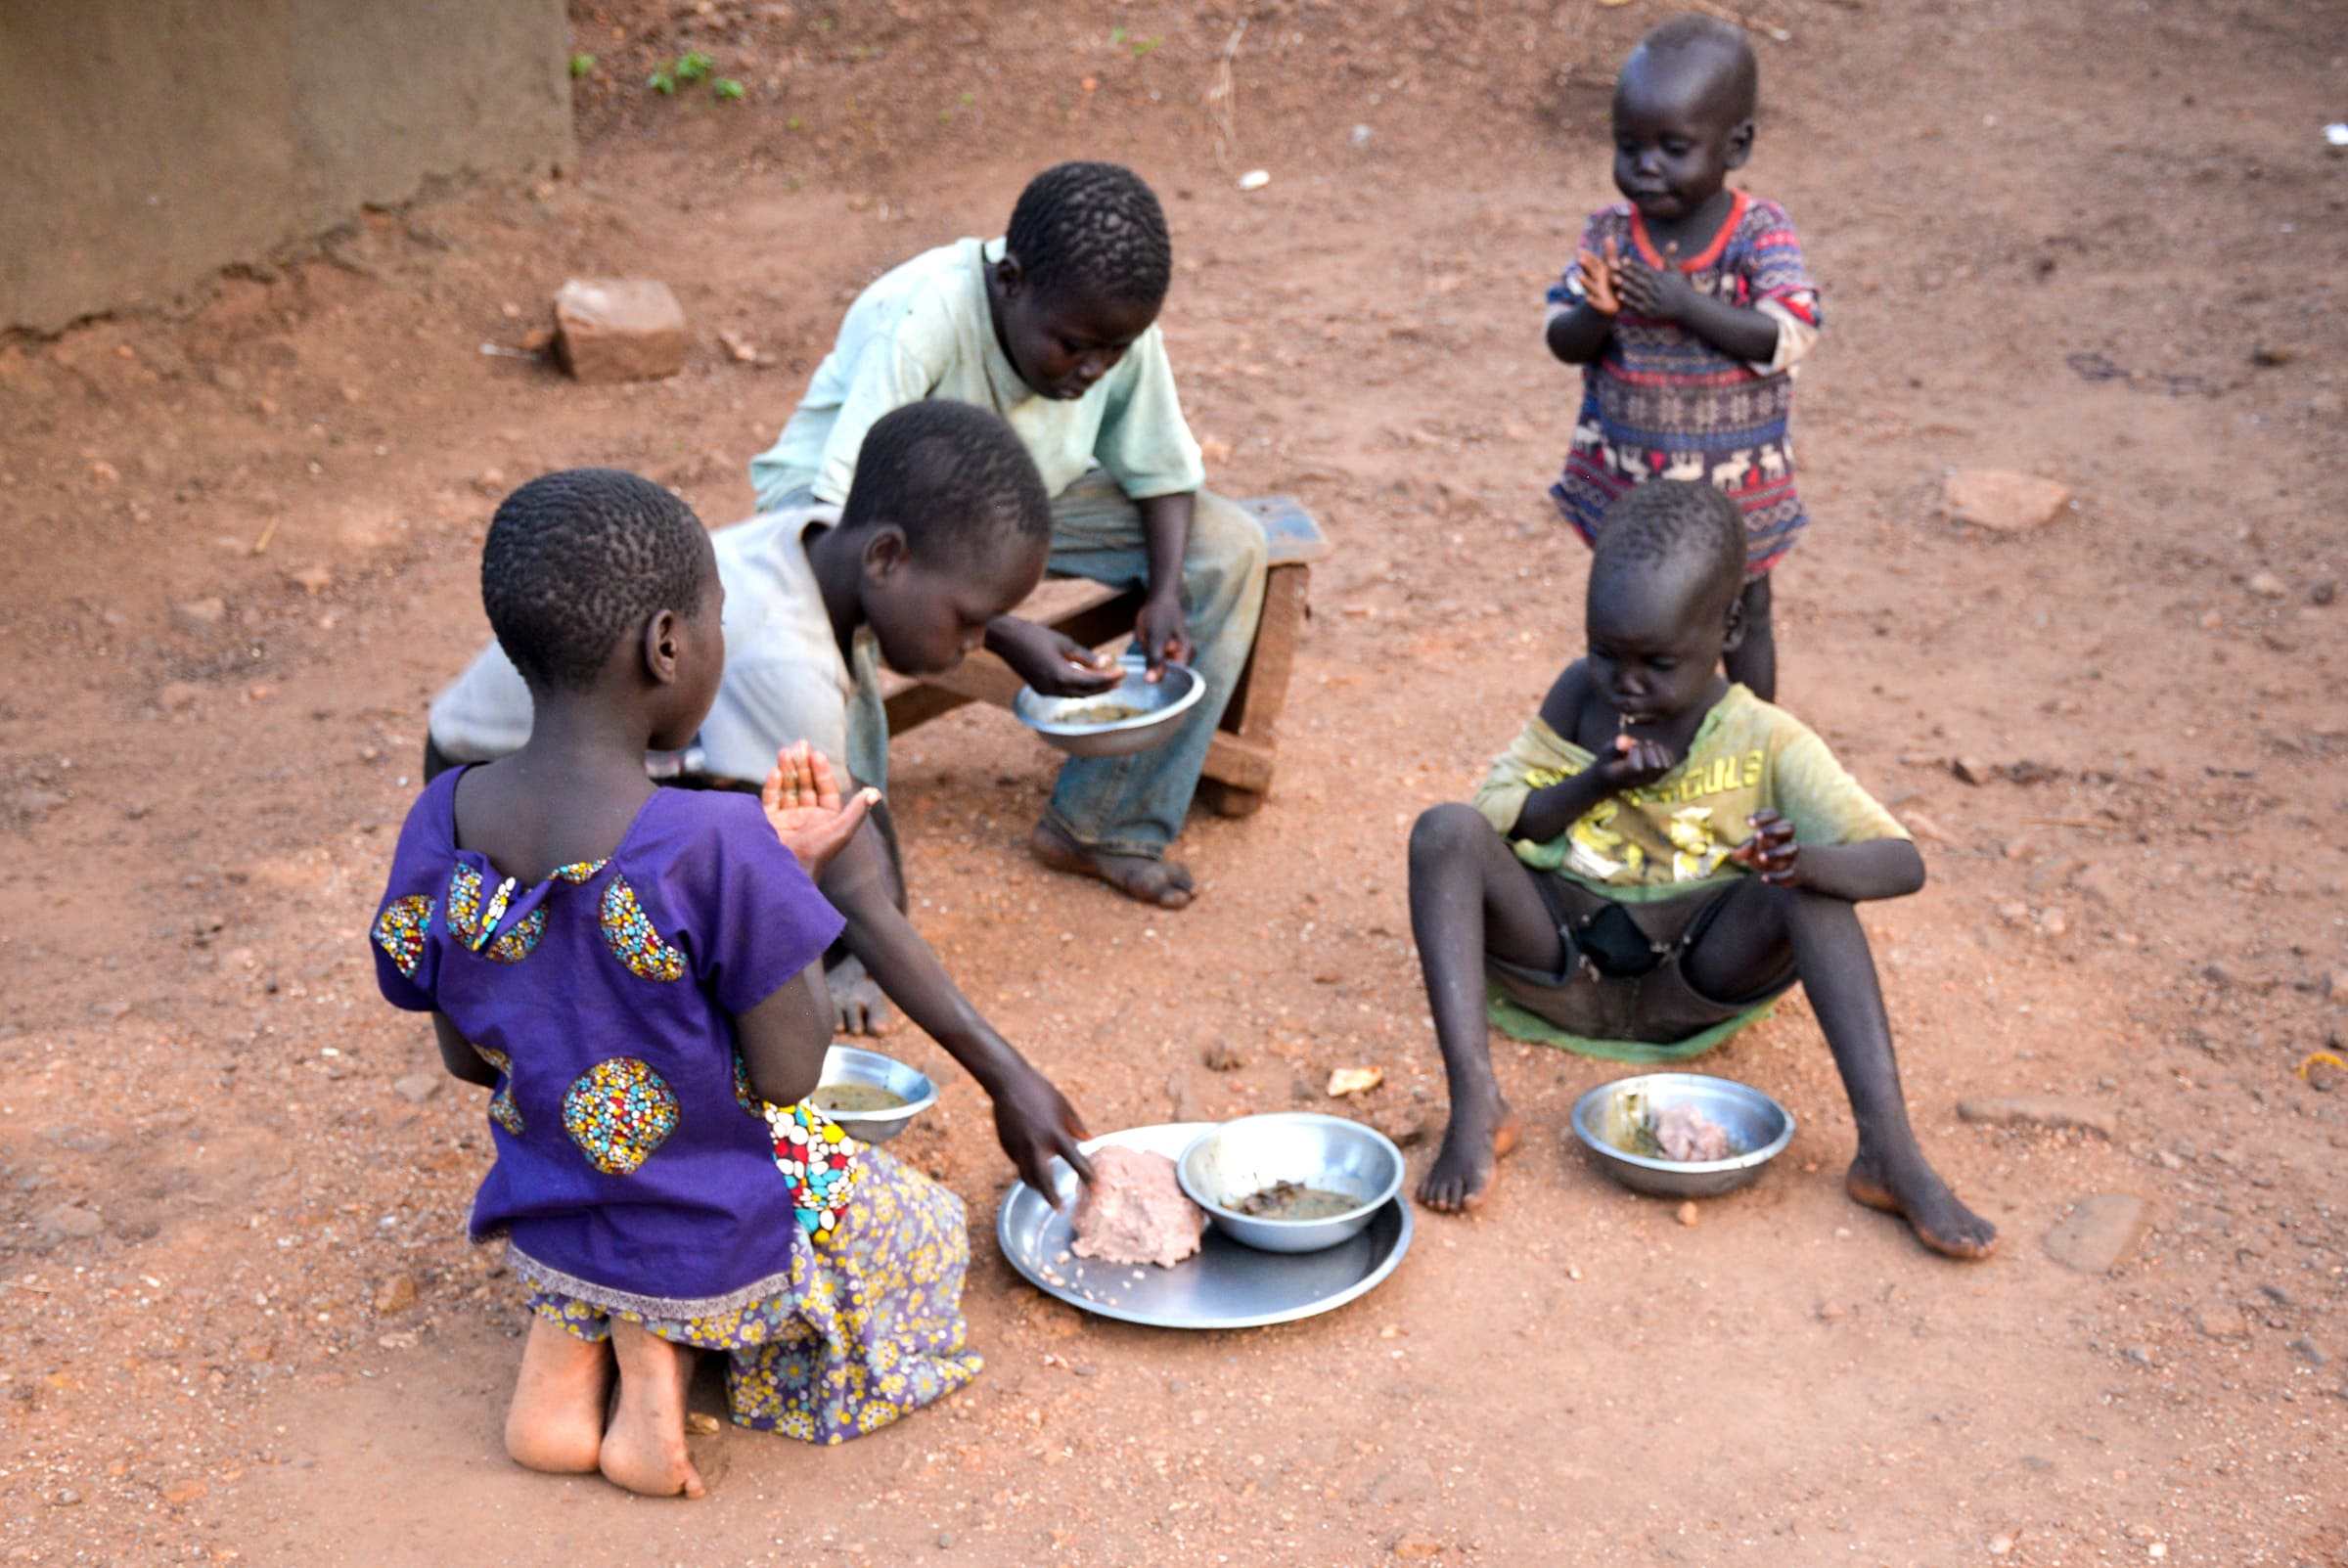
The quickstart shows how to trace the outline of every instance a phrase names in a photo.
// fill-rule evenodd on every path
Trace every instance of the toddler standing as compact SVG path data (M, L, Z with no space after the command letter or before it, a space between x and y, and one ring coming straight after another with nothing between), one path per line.
M1727 189L1726 176L1745 163L1755 135L1757 63L1742 30L1709 17L1678 16L1648 32L1624 63L1613 101L1614 183L1627 200L1591 216L1574 264L1549 292L1548 347L1559 360L1584 366L1584 399L1562 475L1551 492L1566 520L1593 546L1607 506L1633 486L1658 477L1711 483L1739 504L1748 536L1743 645L1728 653L1728 674L1767 701L1775 696L1776 665L1769 574L1808 522L1796 486L1788 426L1793 368L1816 340L1819 302L1789 219L1777 203Z

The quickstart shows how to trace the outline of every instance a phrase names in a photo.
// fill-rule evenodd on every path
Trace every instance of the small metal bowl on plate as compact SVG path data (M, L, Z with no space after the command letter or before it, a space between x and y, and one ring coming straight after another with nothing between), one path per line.
M898 1135L920 1114L935 1103L938 1089L923 1072L876 1051L836 1044L829 1047L816 1093L812 1098L820 1110L851 1138L869 1145L882 1143ZM831 1111L823 1106L825 1087L854 1085L882 1090L904 1101L887 1109Z
M1589 1090L1576 1103L1572 1117L1573 1132L1612 1176L1632 1189L1659 1196L1692 1197L1718 1195L1747 1184L1787 1145L1796 1127L1792 1115L1764 1092L1732 1080L1703 1074L1664 1072L1620 1079ZM1674 1103L1692 1102L1701 1115L1725 1129L1737 1153L1722 1160L1684 1162L1620 1146L1608 1134L1630 1119L1626 1097L1639 1096L1646 1116L1651 1117Z
M1258 1114L1224 1123L1192 1141L1177 1163L1178 1180L1186 1194L1207 1211L1216 1226L1235 1239L1260 1250L1285 1253L1312 1252L1334 1246L1360 1232L1398 1190L1404 1176L1404 1160L1395 1145L1377 1130L1340 1117L1307 1112ZM1298 1220L1245 1214L1233 1205L1283 1181L1358 1199L1353 1208L1325 1218Z
M1081 696L1047 696L1023 686L1013 699L1013 714L1053 747L1072 755L1092 757L1123 756L1147 750L1167 740L1180 718L1204 697L1203 682L1191 667L1168 661L1158 682L1146 680L1147 661L1138 654L1126 654L1120 661L1124 673L1118 685L1106 691ZM1102 715L1123 709L1134 710L1129 716L1105 720Z

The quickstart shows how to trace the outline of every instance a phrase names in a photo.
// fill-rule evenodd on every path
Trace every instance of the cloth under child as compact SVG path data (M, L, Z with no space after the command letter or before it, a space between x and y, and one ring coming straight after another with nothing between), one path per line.
M810 1106L774 1107L756 1098L734 1044L732 1016L748 1010L816 961L842 925L746 795L665 789L653 792L610 858L565 866L526 889L457 841L453 806L461 768L428 785L404 825L373 933L380 990L395 1007L442 1012L499 1076L488 1109L496 1157L474 1201L469 1230L476 1243L500 1238L534 1306L589 1338L622 1316L672 1341L731 1352L733 1414L739 1422L828 1443L872 1430L968 1382L982 1364L967 1351L958 1296L969 1251L958 1198L846 1138Z
M1790 220L1777 203L1736 192L1731 211L1711 246L1677 264L1691 286L1731 305L1758 310L1780 325L1776 352L1766 364L1736 360L1679 323L1618 312L1601 355L1584 367L1584 397L1562 474L1550 492L1567 522L1593 544L1607 505L1638 483L1660 477L1712 483L1739 503L1746 522L1749 577L1764 575L1792 546L1808 519L1796 488L1788 420L1794 368L1816 340L1821 321L1817 287L1807 273ZM1611 243L1618 254L1665 266L1637 208L1621 202L1592 215L1580 247L1602 257ZM1547 292L1553 312L1588 301L1578 261Z
M1607 1046L1671 1047L1708 1036L1707 1047L1754 1016L1797 978L1790 963L1751 994L1736 998L1707 997L1687 980L1681 961L1702 936L1735 883L1750 873L1728 857L1749 834L1749 817L1770 808L1793 823L1799 843L1828 846L1909 834L1843 768L1821 739L1798 720L1737 684L1705 714L1680 765L1650 784L1616 792L1547 843L1511 838L1516 857L1534 871L1565 950L1558 968L1546 972L1488 957L1496 1023L1518 1038L1572 1045L1518 1023L1519 1012L1602 1049L1589 1053L1623 1059L1675 1059ZM1536 716L1491 768L1472 803L1499 832L1510 834L1531 793L1583 772L1594 759Z

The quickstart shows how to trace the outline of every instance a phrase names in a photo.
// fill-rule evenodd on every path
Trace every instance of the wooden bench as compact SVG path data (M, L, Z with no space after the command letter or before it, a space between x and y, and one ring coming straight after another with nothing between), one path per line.
M1265 599L1255 642L1209 749L1200 787L1200 800L1224 816L1242 817L1260 808L1267 797L1275 771L1278 719L1287 695L1296 650L1309 609L1310 563L1331 554L1332 548L1302 505L1292 497L1275 496L1240 502L1265 527L1268 549ZM883 692L890 734L896 736L974 700L1008 709L1022 682L998 656L979 650L944 675L916 680L883 671ZM1139 590L1122 591L1080 578L1047 578L1014 612L1096 649L1130 634L1144 598Z

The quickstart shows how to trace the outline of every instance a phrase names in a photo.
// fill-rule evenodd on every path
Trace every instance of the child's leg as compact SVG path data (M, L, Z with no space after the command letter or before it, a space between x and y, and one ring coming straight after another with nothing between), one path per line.
M1774 701L1777 677L1777 662L1771 614L1771 577L1766 574L1748 580L1739 599L1744 612L1744 636L1739 646L1726 654L1723 662L1731 681L1741 683L1765 701Z
M1885 1008L1867 938L1853 904L1818 894L1773 887L1754 877L1741 882L1683 961L1683 974L1699 992L1724 999L1747 995L1782 971L1788 948L1853 1106L1858 1149L1846 1179L1846 1189L1862 1204L1905 1216L1920 1239L1934 1250L1959 1259L1984 1257L1995 1245L1996 1228L1964 1206L1930 1166L1919 1148L1907 1114Z
M611 1344L619 1369L619 1403L601 1444L598 1466L607 1478L633 1492L649 1496L701 1498L705 1493L704 1483L691 1459L685 1438L686 1396L695 1352L657 1337L637 1323L615 1319L612 1323Z
M599 1469L606 1407L611 1380L612 1357L608 1341L576 1338L549 1316L534 1313L505 1428L505 1443L510 1456L524 1467L556 1473L591 1473Z
M1451 1212L1477 1207L1488 1194L1497 1159L1514 1147L1522 1122L1502 1098L1491 1064L1487 1040L1484 963L1487 952L1534 969L1553 970L1563 963L1563 944L1532 874L1473 807L1455 803L1432 807L1418 818L1410 841L1410 900L1414 933L1447 1078L1452 1113L1438 1156L1417 1192L1421 1203Z

